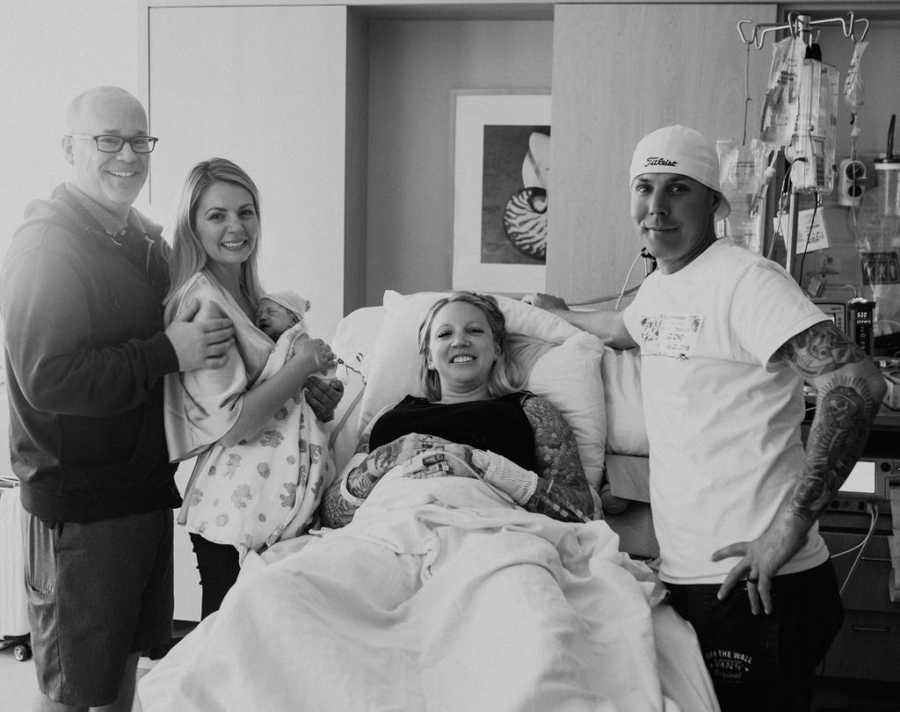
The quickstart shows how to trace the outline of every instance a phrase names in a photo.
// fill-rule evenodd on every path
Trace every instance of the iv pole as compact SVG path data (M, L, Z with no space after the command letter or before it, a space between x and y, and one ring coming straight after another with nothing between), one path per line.
M869 20L864 18L855 18L854 12L849 11L846 17L836 17L817 20L813 20L811 16L794 12L789 13L786 24L768 23L755 23L751 20L743 19L737 23L737 30L742 42L746 44L754 44L757 49L762 49L767 33L788 30L792 37L801 39L808 49L813 43L813 27L840 25L844 37L859 42L863 41L869 29ZM800 192L792 187L790 192L789 205L788 236L785 236L786 250L785 267L789 274L793 274L794 263L796 259L797 234L800 198ZM855 36L854 28L857 23L863 24L863 28L858 40ZM753 33L748 37L744 31L744 24L753 24ZM798 282L802 283L803 275L798 275ZM786 169L790 172L790 166Z

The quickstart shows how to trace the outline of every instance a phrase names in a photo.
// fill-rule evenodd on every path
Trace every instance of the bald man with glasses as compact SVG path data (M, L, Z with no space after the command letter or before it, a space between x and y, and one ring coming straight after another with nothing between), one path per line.
M159 227L131 207L144 185L157 139L148 135L145 109L135 97L118 87L97 87L75 97L69 108L62 154L71 167L71 179L54 190L50 200L32 201L7 253L0 274L0 308L4 322L11 425L11 465L21 484L26 586L33 648L40 691L35 710L103 710L131 712L139 652L169 645L173 607L172 508L181 505L164 434L162 383L164 374L223 365L234 331L228 319L198 319L195 310L164 330L161 304L168 287L167 249Z

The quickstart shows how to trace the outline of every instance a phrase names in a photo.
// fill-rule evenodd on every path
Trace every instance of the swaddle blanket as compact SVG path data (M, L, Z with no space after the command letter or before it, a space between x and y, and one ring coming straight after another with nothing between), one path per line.
M218 443L199 458L189 488L186 522L190 530L201 534L210 541L235 545L240 551L259 550L280 540L297 536L307 529L325 488L333 478L333 463L328 450L328 439L301 389L285 403L256 436L231 447ZM255 384L262 383L275 374L293 354L297 338L308 338L302 322L283 332Z
M322 430L299 388L256 436L228 449L219 443L240 417L245 392L273 376L289 357L293 344L303 331L302 322L283 333L274 347L270 338L257 328L226 289L209 273L201 270L184 285L167 306L167 317L170 322L196 301L202 313L225 314L233 323L236 339L222 368L197 370L165 376L165 425L170 458L180 460L198 456L185 492L185 502L178 515L178 522L211 541L233 545L243 550L254 550L305 530L321 496L333 476L333 463Z
M140 681L139 694L145 712L229 710L447 711L490 710L494 712L612 710L648 712L717 709L696 641L688 627L660 602L662 589L649 570L617 551L617 538L604 522L564 523L522 510L481 479L450 476L410 479L397 467L374 488L349 525L339 530L323 530L277 545L260 557L252 554L219 611L203 621Z

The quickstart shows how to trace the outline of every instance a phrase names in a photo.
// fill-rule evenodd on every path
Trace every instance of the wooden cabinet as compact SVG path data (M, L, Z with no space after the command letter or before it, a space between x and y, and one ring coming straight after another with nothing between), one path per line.
M857 551L833 559L839 583L848 582L842 596L845 608L845 621L820 670L820 674L828 677L900 682L900 604L891 603L888 594L888 583L891 572L891 563L887 533L876 533L867 544L854 571L848 576ZM843 552L860 543L865 532L822 531L831 554Z
M632 150L640 137L660 126L677 123L694 127L710 138L742 138L747 50L736 33L736 24L742 17L768 23L776 19L776 5L676 4L566 4L556 6L554 25L552 191L549 223L550 239L547 262L547 290L577 302L618 291L640 247L628 213L628 171ZM751 88L757 97L765 84L769 60L753 50L750 65ZM632 283L637 284L644 270L639 266ZM752 116L759 116L757 101Z
M214 155L229 158L247 170L260 189L262 237L259 257L264 286L271 290L293 289L313 300L309 328L316 334L331 334L343 313L346 108L347 14L346 6L150 6L147 11L146 97L151 131L161 140L153 155L149 185L150 212L159 220L170 224L176 212L179 191L191 166Z

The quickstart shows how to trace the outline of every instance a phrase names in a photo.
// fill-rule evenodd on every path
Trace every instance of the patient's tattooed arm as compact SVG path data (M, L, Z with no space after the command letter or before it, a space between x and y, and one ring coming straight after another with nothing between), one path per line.
M323 526L333 528L339 528L348 524L352 519L359 505L345 498L342 492L343 472L332 483L324 495L320 507L320 513ZM366 456L369 449L369 439L371 428L365 428L359 440L353 458L357 460Z
M773 355L772 364L785 364L799 372L817 391L816 412L808 434L804 469L790 495L789 511L811 524L831 501L861 455L884 392L883 378L868 356L830 322L820 322L790 339Z
M558 410L542 396L526 395L523 404L523 409L534 431L538 480L535 492L524 508L564 521L582 521L592 519L594 508L590 487L583 470L573 432Z
M453 449L453 444L436 436L411 433L401 436L389 443L384 444L369 452L369 429L362 435L354 456L357 463L344 477L339 477L331 486L324 496L321 509L323 524L333 528L342 527L349 523L359 506L367 497L384 475L394 467L419 453L435 449Z

